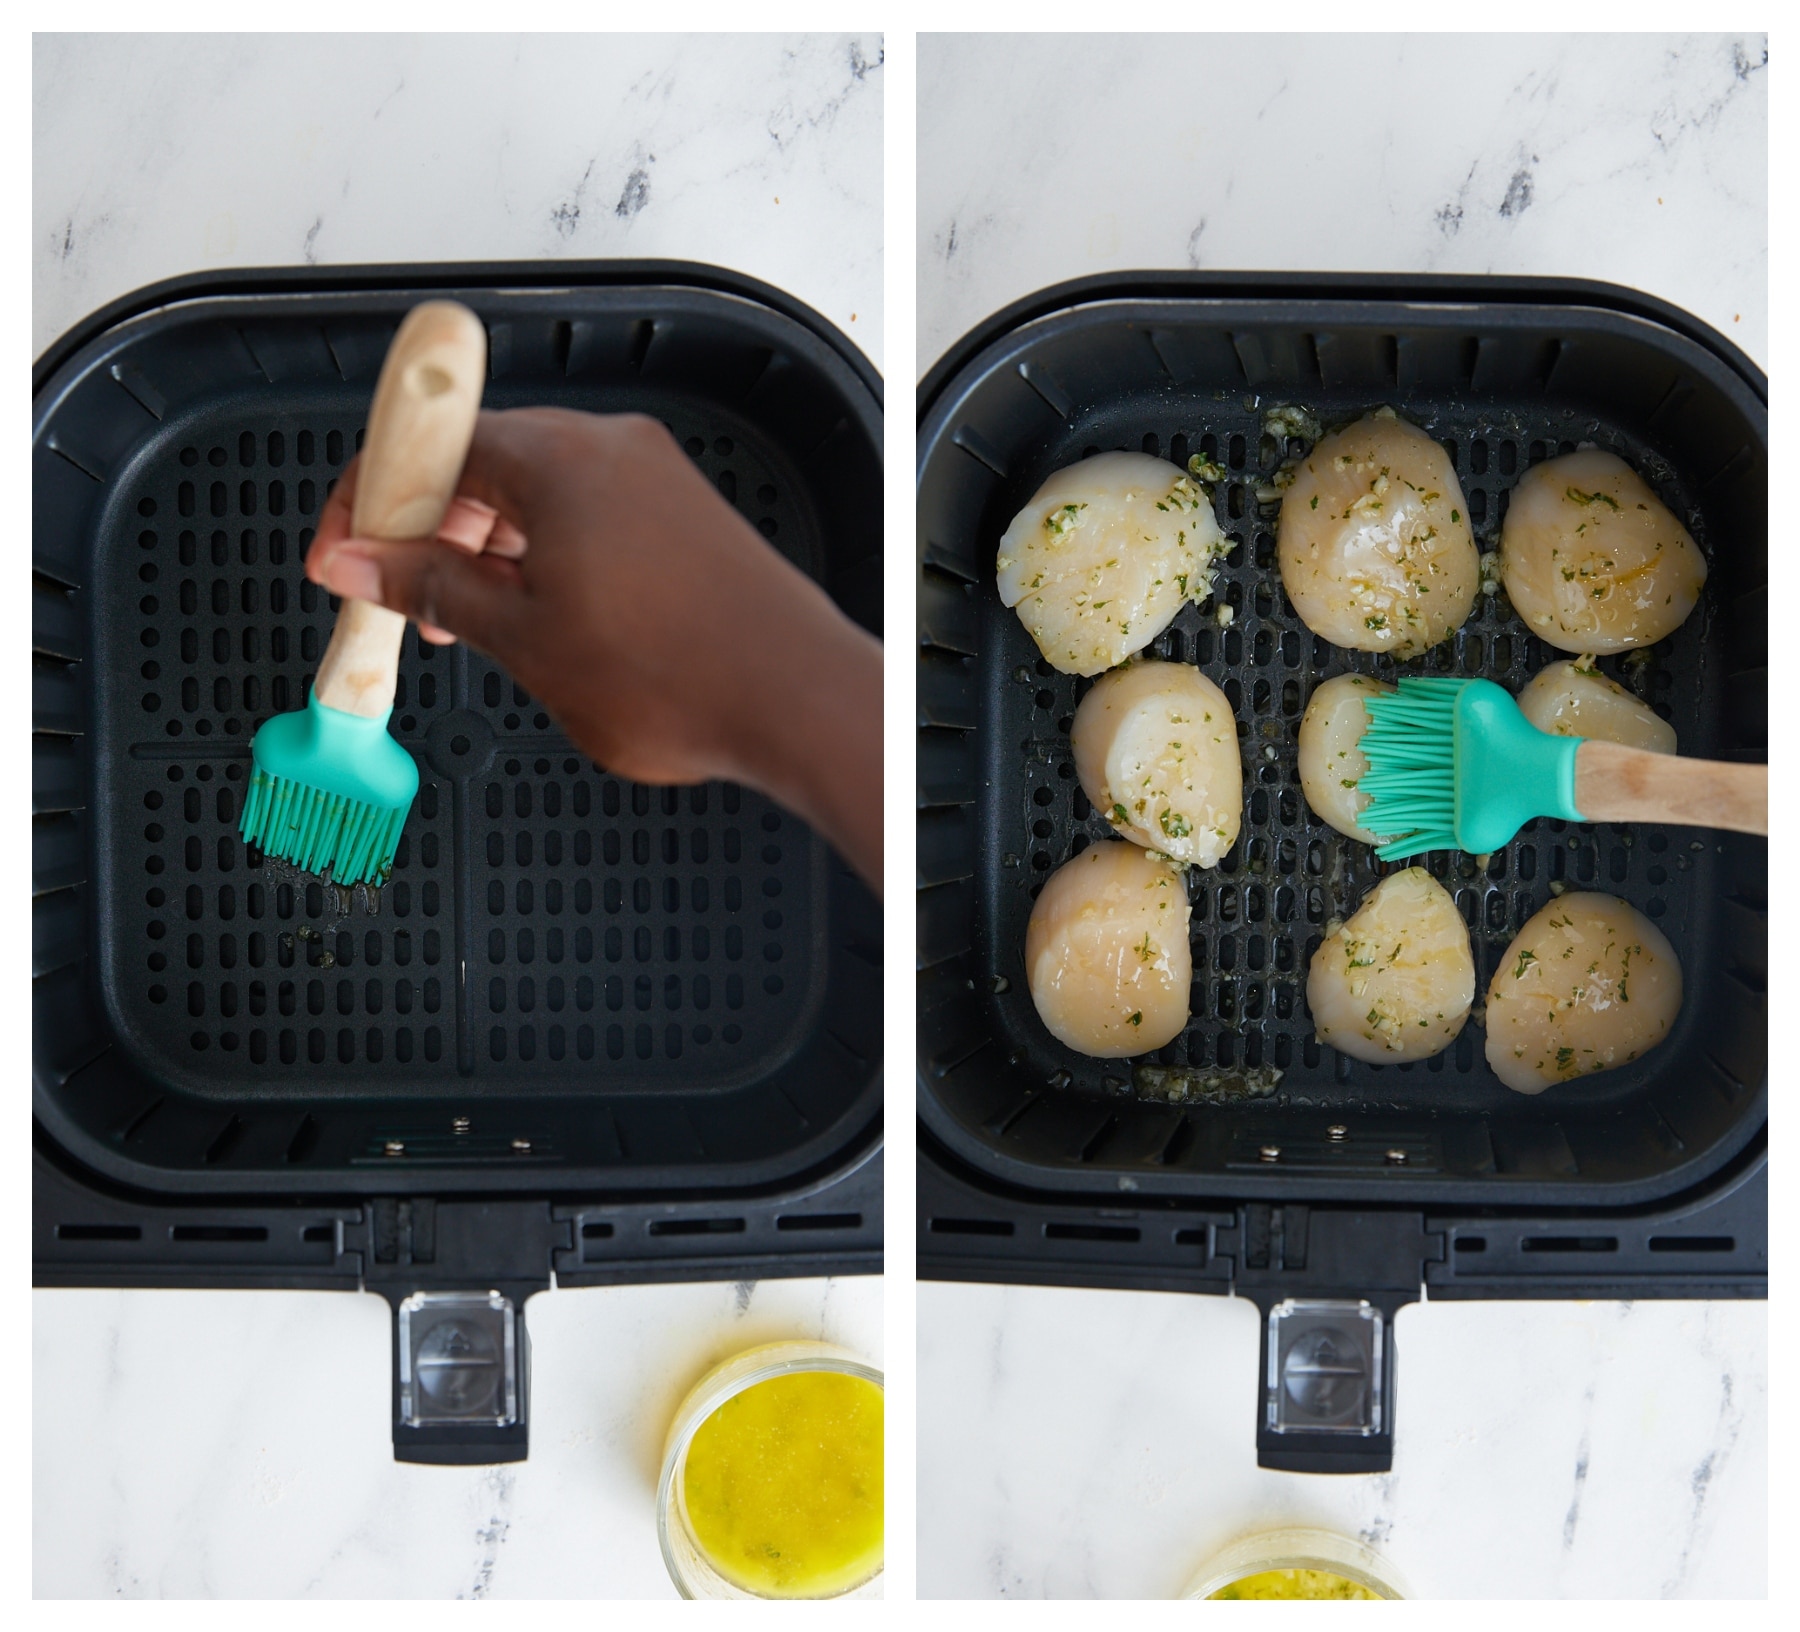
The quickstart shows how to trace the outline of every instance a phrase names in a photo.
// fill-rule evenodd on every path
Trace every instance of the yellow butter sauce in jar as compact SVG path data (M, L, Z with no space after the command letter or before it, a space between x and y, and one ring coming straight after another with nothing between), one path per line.
M1258 1572L1228 1583L1207 1595L1214 1600L1265 1600L1286 1599L1309 1600L1378 1600L1381 1595L1360 1583L1330 1571L1315 1569L1282 1569Z
M1409 1596L1392 1566L1363 1542L1326 1531L1290 1528L1262 1532L1241 1538L1211 1559L1190 1582L1182 1597L1215 1600L1391 1600Z
M678 1589L686 1596L806 1599L877 1595L884 1558L884 1400L881 1373L828 1344L792 1342L750 1350L708 1373L684 1401L670 1430L659 1507L664 1555Z
M701 1424L688 1448L684 1482L685 1509L695 1539L721 1573L747 1591L770 1597L832 1597L861 1583L881 1568L883 1553L883 1392L874 1383L836 1371L801 1371L763 1381L732 1396Z

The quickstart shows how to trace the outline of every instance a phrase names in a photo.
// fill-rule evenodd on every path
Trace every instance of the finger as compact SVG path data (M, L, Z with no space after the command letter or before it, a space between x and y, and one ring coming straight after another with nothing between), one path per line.
M592 416L569 410L532 408L480 412L458 485L458 495L485 503L522 539L530 537L532 510L543 487L544 471L572 451L570 444L587 436Z
M477 554L487 546L499 514L490 506L476 499L459 495L452 499L437 530L437 539Z
M494 518L479 547L502 558L517 559L525 553L527 537L526 515L546 432L567 431L569 422L585 417L559 410L524 409L480 412L454 500L444 519L450 542L466 550L476 530L476 518L486 511ZM350 539L359 453L344 470L328 499L325 513L306 560L306 574L316 583L329 587L327 571L337 551Z
M352 513L359 458L358 454L332 486L323 509L311 548L330 550L352 531Z
M497 518L492 508L475 500L454 498L435 536L439 541L474 555L492 546ZM325 584L329 559L347 543L364 549L384 541L357 537L350 529L349 503L337 510L335 493L321 519L321 526L307 556L307 573L316 583ZM503 547L495 552L512 558L523 554L523 540L508 523Z
M488 553L511 559L518 559L526 553L527 542L523 533L504 517L496 517L493 529L488 538L486 546Z
M451 645L456 643L458 637L432 623L421 623L416 625L421 638L434 645Z
M334 594L379 603L419 624L467 641L492 654L510 650L523 599L522 579L515 564L483 554L469 556L459 549L432 541L382 541L357 539L341 545L324 564L321 582Z

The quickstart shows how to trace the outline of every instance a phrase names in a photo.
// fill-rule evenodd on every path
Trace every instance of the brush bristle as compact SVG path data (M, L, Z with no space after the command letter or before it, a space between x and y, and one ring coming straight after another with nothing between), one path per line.
M350 800L297 781L255 769L247 795L240 830L245 842L258 844L265 854L344 885L383 880L390 872L409 806L397 808Z
M1395 836L1376 850L1382 860L1392 860L1433 850L1458 848L1455 832L1455 717L1457 696L1466 682L1446 677L1407 677L1394 694L1371 697L1366 704L1370 723L1358 743L1369 765L1356 785L1371 798L1357 819L1367 832Z

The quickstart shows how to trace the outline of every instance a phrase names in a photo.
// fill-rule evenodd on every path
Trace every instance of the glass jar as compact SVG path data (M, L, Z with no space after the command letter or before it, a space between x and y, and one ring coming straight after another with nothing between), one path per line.
M1357 1583L1381 1599L1398 1600L1407 1596L1395 1569L1363 1543L1330 1532L1299 1528L1285 1528L1255 1534L1238 1540L1210 1559L1180 1596L1189 1599L1208 1599L1232 1584L1266 1572L1294 1570L1320 1571Z
M727 1400L759 1384L805 1371L833 1371L884 1387L883 1373L844 1348L820 1342L796 1340L765 1344L737 1354L707 1372L689 1392L677 1410L666 1439L657 1499L659 1541L669 1574L682 1597L752 1599L762 1596L728 1579L715 1566L694 1535L686 1508L684 1482L688 1450L697 1431ZM879 1566L868 1577L846 1589L826 1596L844 1599L881 1598L884 1574Z

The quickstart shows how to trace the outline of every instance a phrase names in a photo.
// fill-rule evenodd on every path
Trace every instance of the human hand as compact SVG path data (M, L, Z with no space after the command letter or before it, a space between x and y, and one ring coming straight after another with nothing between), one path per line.
M722 776L757 787L814 823L879 891L881 685L879 643L847 619L819 587L785 560L714 490L659 422L640 416L527 409L481 414L455 499L435 539L402 542L355 538L350 530L357 466L353 461L331 494L306 561L307 576L335 594L376 602L411 618L431 641L464 640L497 660L538 699L582 750L619 775L647 783L686 783Z

